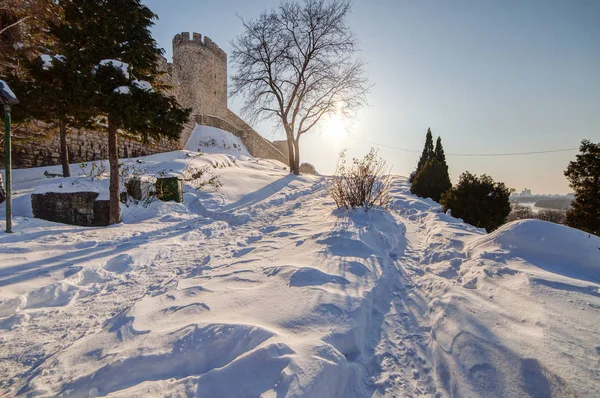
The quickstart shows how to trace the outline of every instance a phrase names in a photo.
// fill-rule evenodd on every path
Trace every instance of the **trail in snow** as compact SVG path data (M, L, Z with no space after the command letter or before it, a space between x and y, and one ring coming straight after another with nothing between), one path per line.
M0 392L32 396L201 396L269 397L282 396L339 397L497 396L502 397L595 396L600 387L600 288L597 256L600 240L571 229L537 221L511 223L491 235L440 212L439 204L412 196L405 178L394 178L390 212L338 211L327 193L327 177L293 177L277 162L220 154L195 155L187 150L144 158L145 167L156 172L166 169L177 174L190 163L217 165L224 185L220 192L186 189L184 204L162 203L124 208L124 224L100 229L65 226L26 217L27 195L36 185L33 170L17 175L16 235L0 234Z

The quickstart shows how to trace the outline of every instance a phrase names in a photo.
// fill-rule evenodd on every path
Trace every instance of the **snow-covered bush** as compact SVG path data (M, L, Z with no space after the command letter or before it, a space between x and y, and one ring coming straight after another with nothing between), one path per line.
M345 152L340 153L340 158L330 191L330 194L334 200L338 208L342 208L349 209L361 207L367 210L371 209L373 206L386 207L389 201L390 180L390 176L385 174L387 172L385 159L379 158L376 150L372 148L368 154L362 159L354 158L352 164L347 167L346 162Z

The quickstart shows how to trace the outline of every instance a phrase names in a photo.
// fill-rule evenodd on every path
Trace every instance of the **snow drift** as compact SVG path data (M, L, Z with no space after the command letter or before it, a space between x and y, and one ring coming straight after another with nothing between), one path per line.
M44 169L15 170L16 204L15 235L0 234L0 388L10 395L41 396L360 397L428 396L433 397L502 397L595 396L600 387L600 344L597 329L600 322L599 239L568 228L539 221L514 222L490 234L441 212L439 204L411 195L406 178L393 178L391 211L338 211L328 195L328 177L290 175L282 163L248 157L231 134L197 127L188 144L203 151L186 150L126 160L124 167L143 167L144 173L184 175L187 169L208 166L218 174L224 186L219 191L185 185L184 203L155 203L123 206L123 224L98 229L67 226L30 218L26 211L26 199L33 190L55 189L69 179L44 179Z
M191 134L185 146L185 150L198 151L206 153L222 153L232 155L238 157L242 156L247 157L252 157L238 136L236 136L231 133L212 127L197 124Z
M600 238L581 231L560 225L538 220L520 220L505 225L492 233L469 244L468 251L471 256L485 257L496 253L496 259L520 258L531 264L559 274L570 276L600 283Z

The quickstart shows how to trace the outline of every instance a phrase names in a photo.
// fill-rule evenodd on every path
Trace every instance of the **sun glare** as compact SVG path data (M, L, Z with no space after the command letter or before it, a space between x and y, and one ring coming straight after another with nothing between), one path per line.
M324 129L325 133L330 136L336 141L340 141L343 137L345 133L346 128L346 124L340 111L332 115L331 114L325 124Z

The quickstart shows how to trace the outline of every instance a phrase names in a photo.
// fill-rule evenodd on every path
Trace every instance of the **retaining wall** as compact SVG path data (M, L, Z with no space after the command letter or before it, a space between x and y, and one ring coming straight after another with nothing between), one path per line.
M231 133L240 138L252 156L260 158L273 159L288 164L287 157L280 151L269 141L264 138L243 121L242 119L236 116L233 112L229 111L229 118L239 124L236 126L229 121L216 116L208 115L195 115L196 123L217 128ZM242 128L237 126L245 126Z

